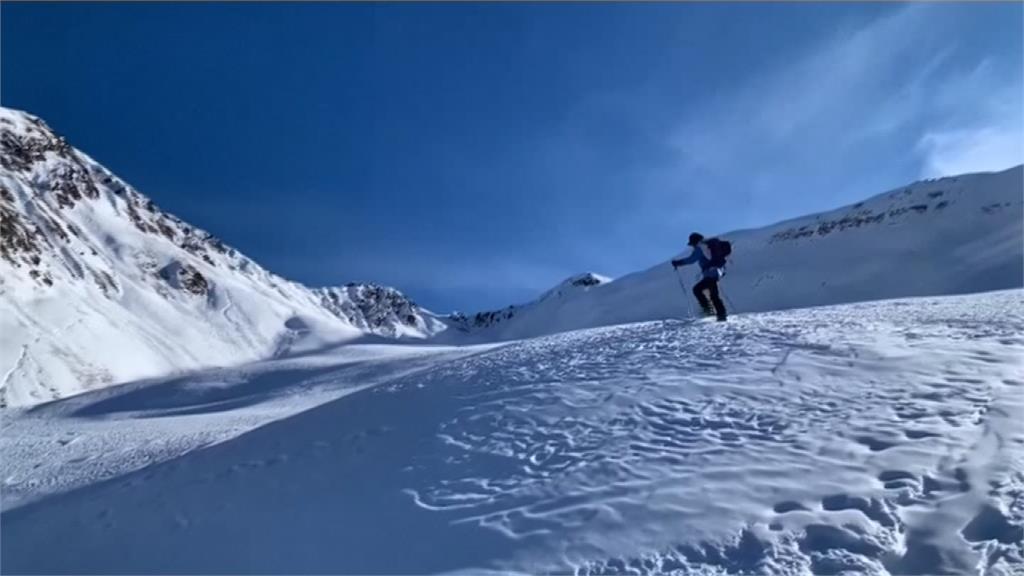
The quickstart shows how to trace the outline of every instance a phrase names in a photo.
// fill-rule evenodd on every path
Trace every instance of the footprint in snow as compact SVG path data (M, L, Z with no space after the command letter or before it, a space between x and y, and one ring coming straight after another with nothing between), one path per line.
M853 438L859 443L868 447L873 452L878 452L883 451L898 445L898 443L871 436L863 435Z
M794 511L809 511L809 508L797 501L785 501L776 504L773 509L775 513L782 514Z

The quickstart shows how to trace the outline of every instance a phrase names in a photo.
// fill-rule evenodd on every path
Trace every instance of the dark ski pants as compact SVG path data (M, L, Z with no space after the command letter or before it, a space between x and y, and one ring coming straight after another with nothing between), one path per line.
M693 292L701 307L705 312L710 312L713 305L716 316L720 319L726 319L726 309L719 295L718 279L711 277L705 277L693 287ZM708 297L705 294L706 290L710 296L710 305Z

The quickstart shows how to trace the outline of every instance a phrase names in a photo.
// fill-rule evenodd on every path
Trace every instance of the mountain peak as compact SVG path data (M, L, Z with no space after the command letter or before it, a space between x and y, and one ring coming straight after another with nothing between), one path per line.
M13 342L0 353L7 374L0 384L0 404L34 403L106 384L184 369L244 362L282 353L297 342L294 318L303 318L302 326L315 326L323 339L345 340L367 333L389 337L426 337L446 327L394 289L372 285L314 290L272 274L215 236L163 211L150 199L68 144L41 120L24 112L0 108L0 298L0 331Z
M592 272L585 272L578 274L572 275L561 282L541 295L537 300L545 300L549 298L555 298L582 291L586 291L592 287L601 285L611 281L612 279Z

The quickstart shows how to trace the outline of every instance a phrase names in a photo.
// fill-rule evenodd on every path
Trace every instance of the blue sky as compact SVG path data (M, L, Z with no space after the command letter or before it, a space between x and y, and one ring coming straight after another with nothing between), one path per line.
M275 272L315 286L369 280L397 286L431 309L472 311L526 300L572 273L590 270L616 277L678 254L689 232L721 233L842 205L923 177L1006 167L1023 162L1022 5L1008 4L535 4L22 4L2 3L2 105L31 111L171 212L222 237Z

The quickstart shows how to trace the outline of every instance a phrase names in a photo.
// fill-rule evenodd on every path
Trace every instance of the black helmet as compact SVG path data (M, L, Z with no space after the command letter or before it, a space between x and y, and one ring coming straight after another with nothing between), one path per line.
M688 244L690 246L695 246L704 240L704 236L698 233L694 232L689 235Z

